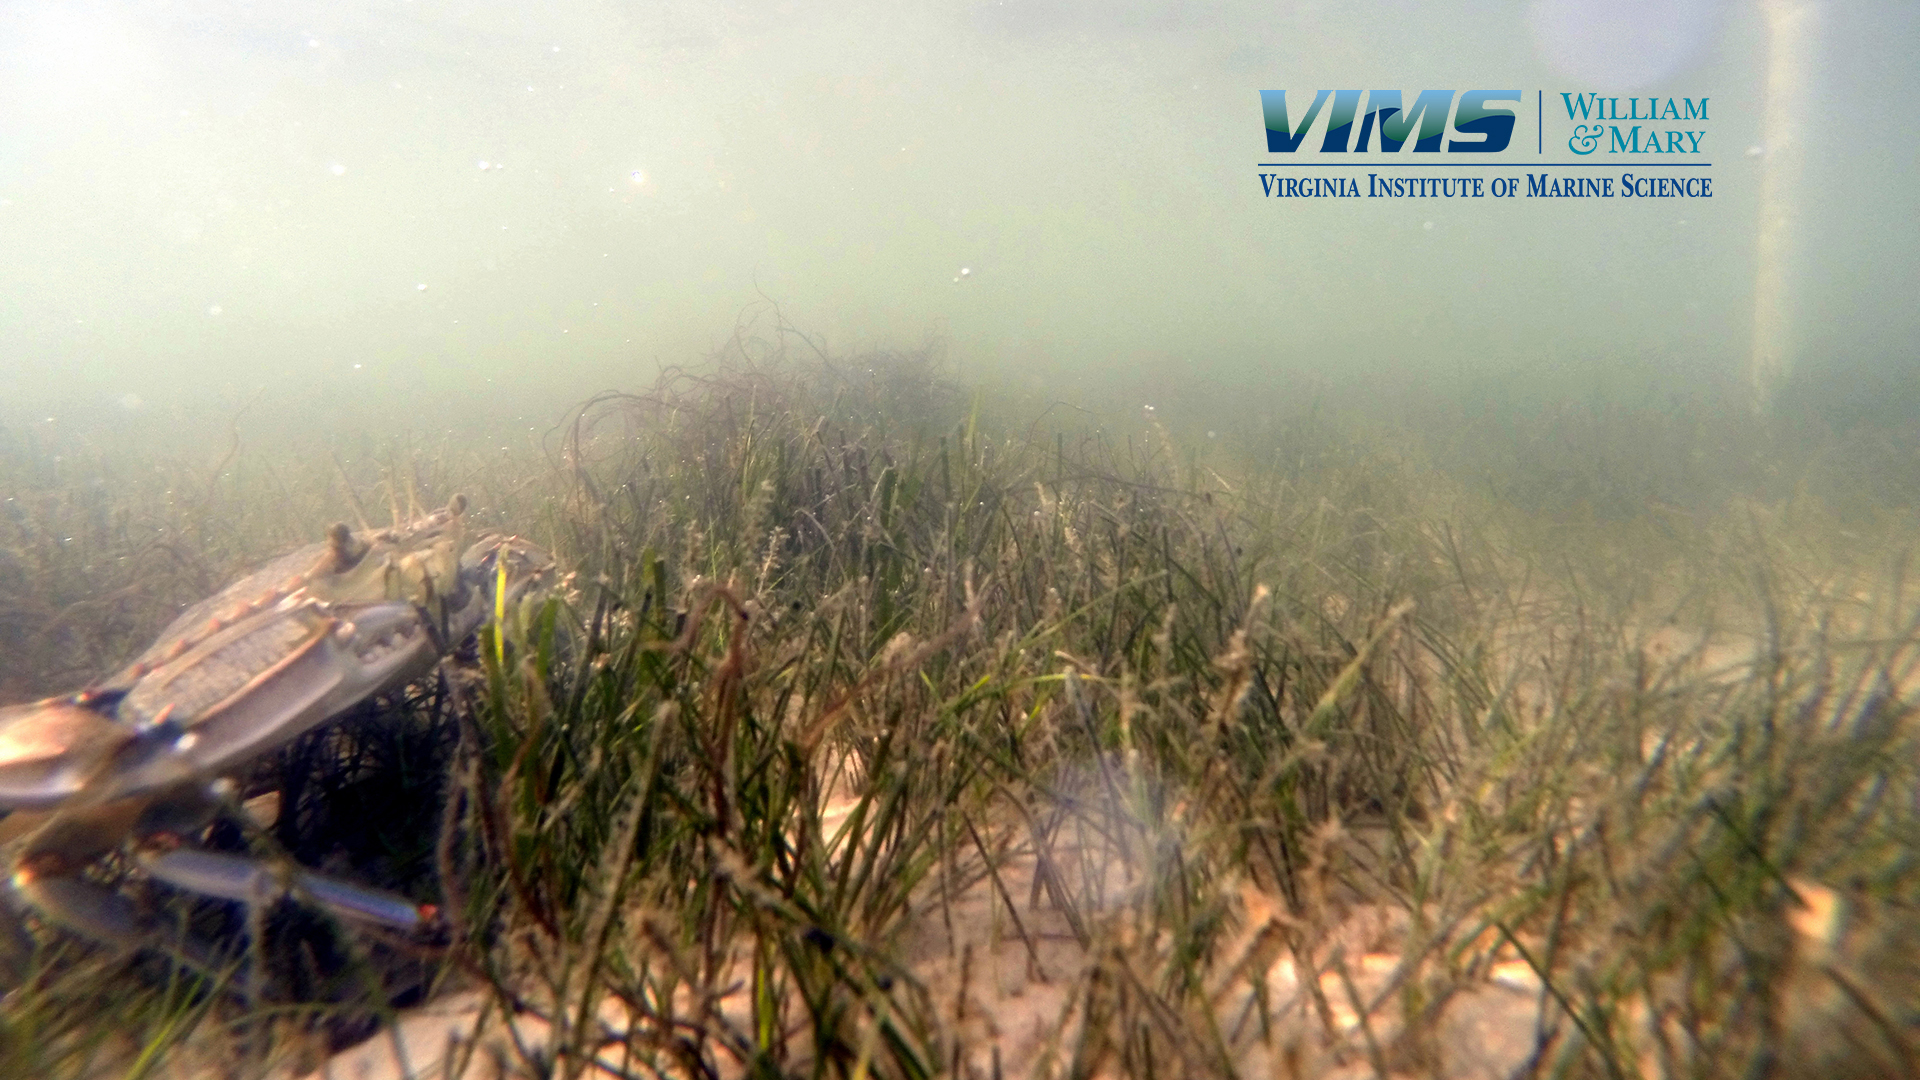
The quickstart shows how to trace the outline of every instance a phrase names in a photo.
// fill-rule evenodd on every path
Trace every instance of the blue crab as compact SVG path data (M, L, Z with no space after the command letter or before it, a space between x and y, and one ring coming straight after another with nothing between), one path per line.
M16 845L0 899L93 939L135 947L154 943L155 932L129 898L83 874L94 861L125 847L148 875L184 890L259 906L289 895L345 918L412 932L433 921L434 911L399 896L278 861L204 850L191 842L232 798L230 775L365 700L416 680L496 613L546 583L554 564L543 551L515 537L488 535L468 541L464 524L465 499L457 496L448 508L395 528L356 531L336 524L323 542L280 557L185 612L141 656L111 678L78 693L0 709L0 807L14 812L0 823L0 838Z

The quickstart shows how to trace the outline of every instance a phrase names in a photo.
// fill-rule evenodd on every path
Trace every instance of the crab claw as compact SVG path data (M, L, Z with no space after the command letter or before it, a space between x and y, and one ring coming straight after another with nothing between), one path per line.
M96 774L132 737L130 730L99 710L84 694L23 705L0 708L0 807L21 810L51 810L83 791Z
M136 795L218 775L289 743L351 705L394 688L428 671L440 655L417 607L404 601L364 604L311 605L262 611L256 619L298 621L306 633L298 646L219 701L200 709L172 707L166 672L157 672L136 685L120 709L122 719L141 718L136 744L121 753L108 797ZM237 652L264 635L260 627L239 627L233 642Z

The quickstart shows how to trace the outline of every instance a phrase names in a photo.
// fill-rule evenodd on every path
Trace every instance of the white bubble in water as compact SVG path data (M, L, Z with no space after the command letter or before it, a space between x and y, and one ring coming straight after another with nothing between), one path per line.
M417 291L425 292L429 286L425 283L419 283L416 287Z
M971 269L968 267L962 267L959 272L961 277L967 277L971 275Z
M638 184L644 184L647 178L644 170L636 169L631 172L630 177L633 183Z
M1423 223L1422 227L1424 231L1430 231L1434 229L1434 224L1431 220Z
M207 314L211 317L218 317L223 313L223 309L221 305L217 304L212 304L207 310Z
M477 168L481 171L488 171L491 167L490 161L485 160L481 160L477 162Z
M337 162L330 165L329 170L334 176L343 176L347 171L347 167Z
M144 401L138 394L130 392L118 397L118 403L125 411L138 411L144 407Z

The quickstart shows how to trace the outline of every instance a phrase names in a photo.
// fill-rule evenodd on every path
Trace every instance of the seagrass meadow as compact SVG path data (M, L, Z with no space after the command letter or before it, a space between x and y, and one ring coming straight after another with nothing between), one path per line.
M432 1076L841 1077L1887 1077L1920 1075L1920 784L1912 427L1650 405L1497 409L1487 394L1425 395L1390 415L1308 395L1238 411L1188 400L1058 402L958 381L931 350L833 355L782 329L630 392L603 394L520 440L378 436L176 459L7 434L0 462L0 686L7 702L79 688L141 648L179 608L338 520L385 522L466 494L475 519L549 548L568 572L558 589L508 611L426 680L356 710L252 770L208 844L289 859L438 905L445 925L418 940L336 923L295 902L252 913L176 893L117 863L97 868L203 951L105 948L19 915L35 944L26 977L0 1000L0 1076L303 1076L364 1039ZM465 1038L397 1047L408 1015L454 998L468 1003Z

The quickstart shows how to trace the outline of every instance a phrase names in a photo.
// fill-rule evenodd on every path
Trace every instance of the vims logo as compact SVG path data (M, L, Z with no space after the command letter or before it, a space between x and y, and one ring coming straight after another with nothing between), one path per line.
M1261 91L1269 153L1296 153L1324 113L1324 134L1317 147L1307 146L1321 153L1371 152L1376 133L1380 152L1397 153L1410 140L1416 153L1497 153L1509 147L1516 124L1516 110L1498 106L1521 103L1520 90L1423 90L1414 92L1410 103L1402 90L1341 90L1316 90L1309 105L1302 93L1295 100L1306 107L1296 123L1291 117L1287 91Z

